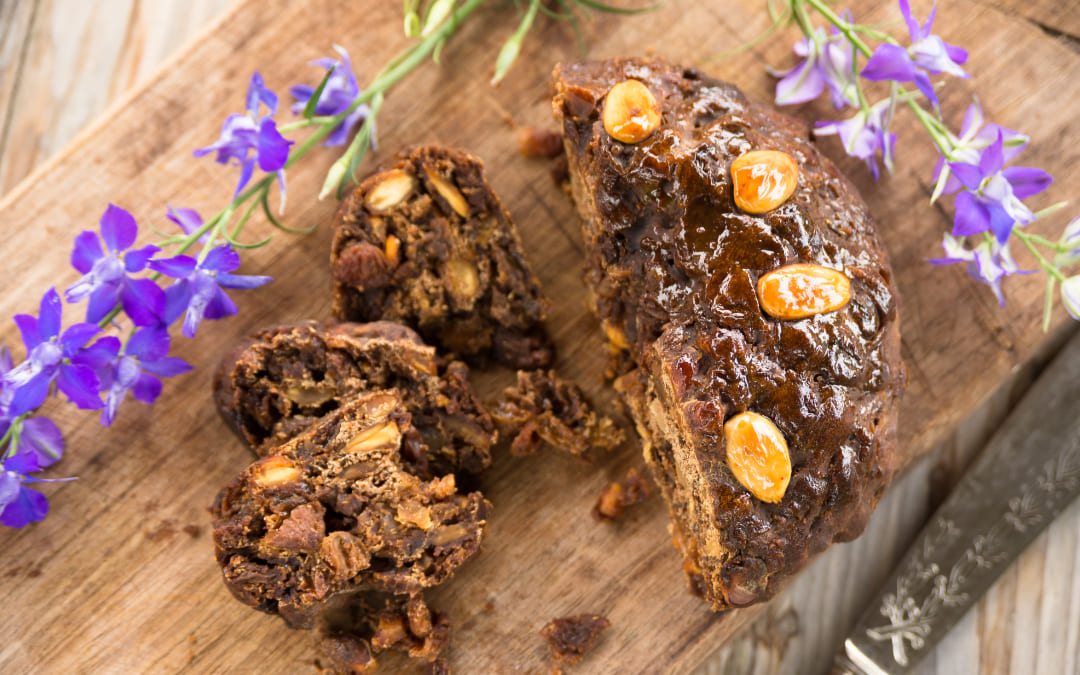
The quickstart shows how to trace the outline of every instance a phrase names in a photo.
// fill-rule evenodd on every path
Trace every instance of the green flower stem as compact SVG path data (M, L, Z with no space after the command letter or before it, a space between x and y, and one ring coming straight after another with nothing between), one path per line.
M1023 231L1019 229L1014 229L1012 234L1021 240L1046 272L1049 275L1059 282L1064 282L1067 278L1057 267L1047 260L1038 250L1035 245L1040 240L1045 241L1040 237ZM1055 249L1057 245L1052 245Z

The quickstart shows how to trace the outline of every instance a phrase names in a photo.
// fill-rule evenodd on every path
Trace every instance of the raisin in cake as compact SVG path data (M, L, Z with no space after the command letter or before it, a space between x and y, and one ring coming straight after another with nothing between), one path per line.
M308 322L268 328L241 343L224 359L215 379L214 398L223 417L262 456L309 427L316 419L340 406L344 400L360 391L396 388L403 398L422 445L406 438L402 451L407 467L422 478L456 472L477 473L489 466L496 433L493 421L469 384L467 366L458 361L441 366L432 347L426 346L412 330L391 322L323 324Z
M595 309L612 345L625 353L619 386L644 440L646 460L667 501L691 579L718 611L771 598L784 580L831 543L860 535L893 472L897 402L906 378L899 352L897 301L888 261L865 205L853 187L813 144L805 124L752 102L730 84L658 60L618 59L557 66L554 112L562 121L574 199L583 221L586 246L586 278L595 298Z
M430 145L405 150L390 164L365 180L343 201L336 216L331 261L334 280L334 314L348 321L396 320L415 328L428 342L464 358L482 361L488 357L514 368L546 367L552 360L552 347L541 323L548 309L537 281L525 259L519 237L510 215L487 183L481 160L466 152Z

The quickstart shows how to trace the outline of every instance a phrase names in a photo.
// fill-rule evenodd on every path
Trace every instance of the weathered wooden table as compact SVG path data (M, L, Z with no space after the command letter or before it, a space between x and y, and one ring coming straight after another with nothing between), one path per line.
M194 540L176 530L196 508L171 509L144 492L115 485L85 461L99 451L76 446L80 439L108 443L108 434L79 427L60 472L77 464L79 473L103 483L98 498L92 485L77 492L79 500L58 498L46 525L20 532L0 531L0 590L5 598L0 670L10 672L68 671L135 672L188 670L198 672L243 660L222 658L222 642L243 653L244 635L214 635L213 628L264 631L273 620L247 615L228 604L229 617L200 624L177 607L227 602L209 566L196 575L208 584L199 597L178 597L163 577L171 573L168 563L144 551L148 543L197 549L204 559L211 554L204 521ZM9 231L3 217L2 251L55 259L65 257L18 249L18 238L65 248L76 230L94 227L99 211L66 213L78 222L59 221L33 176L53 178L65 172L86 171L86 181L97 181L92 168L79 164L80 148L95 142L85 135L61 155L62 165L47 162L102 113L115 118L127 101L146 106L147 91L129 98L169 56L228 11L250 12L258 0L13 0L0 3L0 188L5 216L13 204L20 223L29 222L33 203L49 216L38 223L50 237ZM1011 321L1033 323L1036 310L999 314L986 293L949 272L924 268L920 274L940 276L941 284L976 309L957 318L992 333L999 355L990 360L996 379L972 381L973 392L952 384L940 389L965 398L962 404L938 402L957 412L948 429L929 434L938 448L897 483L882 502L867 532L857 542L829 550L747 627L723 644L689 640L686 656L669 661L675 670L711 673L810 673L823 670L836 646L904 548L982 442L1073 327L1063 323L1046 339ZM1059 198L1078 198L1077 170L1063 171L1080 137L1075 120L1080 63L1075 36L1080 36L1080 8L1076 2L1003 0L993 3L944 2L937 26L947 39L972 48L976 87L999 122L1029 131L1044 148L1030 157L1068 181L1056 187ZM1075 504L1040 538L927 660L923 673L1080 673L1080 504ZM712 15L719 38L707 48L665 48L661 37L650 37L637 51L652 47L674 58L699 58L753 36L763 23L744 11ZM154 559L155 573L132 578L161 585L118 597L93 591L117 587L72 557ZM732 64L709 67L761 97L768 92L761 62L785 63L791 33ZM221 97L220 76L242 83L252 63L203 63L208 91L192 76L189 89L174 93L182 102L202 101L215 119L242 95L234 86L229 104L201 98L206 92ZM1 316L34 309L42 275L25 273L28 263L6 257ZM102 523L124 523L106 500L129 499L128 511L142 512L127 536L96 536L94 518L73 517L78 510L102 511ZM896 177L877 186L857 177L864 192L895 189L908 195L926 171L902 160ZM157 634L117 632L125 617L145 614L169 618L151 622ZM628 45L609 36L632 25L605 20L592 29L608 51ZM245 461L230 438L219 443L234 456L215 460L222 482ZM669 15L688 4L672 1L655 20L670 33L694 32ZM140 408L120 433L153 433L154 415ZM1038 91L1008 93L988 80L1006 71ZM893 259L933 254L932 242L908 241ZM381 37L360 60L370 66L385 60L387 40ZM328 47L320 39L296 48L297 63ZM943 313L919 305L944 299L908 296L906 311ZM586 662L577 672L615 670L617 661ZM346 35L337 38L356 52L365 50L368 40ZM668 663L622 664L624 670L668 670ZM1038 291L1026 288L1010 297L1013 303L1034 302ZM551 30L541 33L567 52L568 35ZM211 29L204 41L251 38ZM530 101L524 122L544 123L535 101ZM887 198L870 197L877 211L901 209ZM186 470L188 463L162 457L163 471ZM274 300L263 294L258 314L271 316ZM411 140L391 123L387 136L394 141ZM511 100L474 89L497 107ZM132 154L146 153L145 139L134 138ZM170 186L153 204L185 191ZM945 102L957 111L964 105L959 93ZM267 2L267 13L297 3ZM281 663L282 673L303 666L294 660ZM994 52L1007 53L1014 63L995 62ZM545 56L534 43L524 58ZM66 411L58 417L72 423L80 414ZM258 324L244 323L227 334L241 333ZM15 332L3 326L3 339L11 344ZM843 162L850 174L859 175L858 164ZM203 180L222 175L205 166ZM1054 128L1056 136L1041 135L1038 128ZM918 426L921 420L904 418L901 424ZM190 53L178 61L191 70ZM1028 92L1038 105L1024 107ZM676 576L672 593L684 592ZM1055 143L1065 154L1055 162ZM102 461L120 463L115 452ZM65 578L80 569L85 578ZM187 422L197 417L177 410ZM185 439L187 449L203 445ZM125 566L110 564L110 575Z

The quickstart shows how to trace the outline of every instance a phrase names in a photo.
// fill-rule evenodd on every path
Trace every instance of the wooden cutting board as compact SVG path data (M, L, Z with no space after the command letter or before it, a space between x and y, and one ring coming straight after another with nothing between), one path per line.
M45 522L22 531L0 531L0 585L8 610L0 616L0 672L310 671L315 652L311 638L236 603L222 585L213 558L206 508L219 488L250 461L250 455L217 417L209 397L209 377L224 348L261 325L327 315L329 220L335 205L312 200L335 153L317 152L289 173L289 223L323 226L307 238L282 235L264 249L245 254L245 273L272 273L277 282L239 297L241 316L202 327L197 343L178 338L178 354L197 366L196 372L171 382L153 410L132 401L110 431L97 425L96 415L57 405L46 410L67 433L68 456L50 475L78 475L77 482L44 487L54 510ZM233 191L235 172L189 154L216 138L222 118L240 107L250 72L257 67L275 90L320 77L306 62L339 43L348 48L363 81L401 47L399 4L372 0L248 0L0 204L0 254L5 270L0 316L34 311L45 287L66 287L79 276L67 263L73 234L94 226L108 201L127 208L142 222L165 228L165 203L214 212ZM495 506L486 551L432 597L433 604L450 615L456 628L449 661L457 672L547 672L551 667L537 630L552 617L585 612L605 613L614 624L578 672L688 670L754 616L755 610L715 615L686 591L659 498L634 508L617 525L597 525L588 515L600 487L641 462L637 446L631 443L587 466L553 453L527 458L501 457L480 486ZM501 9L468 27L443 52L443 66L424 66L388 98L380 119L381 158L407 143L435 141L467 147L485 159L491 182L514 214L533 263L556 307L549 325L560 349L558 370L583 386L606 412L619 411L602 375L604 356L596 323L584 308L580 238L572 206L549 178L547 164L520 157L508 118L521 125L552 126L548 77L554 62L579 56L569 27L540 21L510 79L496 90L486 84L499 43L514 28L513 12ZM912 376L901 419L900 464L907 466L931 449L1016 367L1027 363L1048 338L1038 330L1041 285L1037 279L1011 279L1006 310L959 270L928 267L951 212L926 205L932 150L910 117L901 112L895 128L902 138L896 175L874 185L859 162L841 160L878 216L904 300L904 351ZM976 88L989 118L1033 136L1022 163L1044 167L1057 177L1054 198L1075 197L1078 185L1080 57L1035 26L992 9L962 0L941 7L937 26L947 40L970 48L974 86L951 81L942 105L955 124ZM756 3L674 1L643 18L597 15L584 29L590 57L653 53L690 65L743 43L765 28L769 19ZM703 66L762 100L772 93L763 65L788 66L791 32L748 52ZM512 378L505 370L475 374L481 394L492 397ZM857 18L869 23L897 18L868 0L851 4ZM18 345L13 323L0 325L0 344ZM1067 219L1061 216L1034 229L1051 233ZM823 105L798 112L820 118L832 111ZM1069 328L1059 312L1054 339ZM824 145L835 158L842 154L832 138ZM252 240L271 231L261 225L250 232Z

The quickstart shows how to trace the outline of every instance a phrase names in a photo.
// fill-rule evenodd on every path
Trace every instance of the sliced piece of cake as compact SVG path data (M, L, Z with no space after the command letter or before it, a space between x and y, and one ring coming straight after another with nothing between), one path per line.
M496 435L494 423L468 381L468 367L457 361L441 366L433 348L424 344L413 330L391 322L322 324L309 322L274 327L258 332L232 350L223 361L215 379L214 394L218 408L229 424L262 456L307 429L316 419L341 406L344 400L362 391L395 388L401 395L420 442L406 438L401 452L406 466L420 477L438 476L453 472L479 473L489 466Z
M481 362L489 358L514 368L540 368L552 363L552 347L541 323L548 310L539 285L525 258L517 231L509 214L485 179L482 162L472 154L428 144L403 151L395 160L362 182L342 203L336 216L331 261L334 283L334 314L344 320L364 322L382 319L398 321L415 328L428 342L463 358Z
M404 439L415 433L401 397L393 390L363 393L348 400L300 435L248 467L219 493L212 507L215 550L227 587L238 600L259 610L280 615L292 628L310 628L334 596L358 592L378 592L409 596L445 581L481 548L490 504L478 493L458 495L453 474L425 482L403 467L400 452Z

